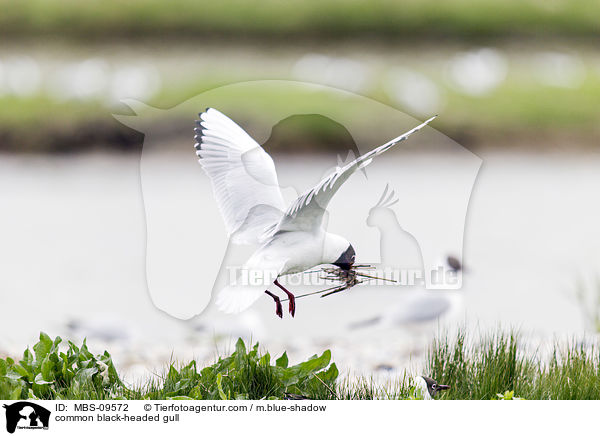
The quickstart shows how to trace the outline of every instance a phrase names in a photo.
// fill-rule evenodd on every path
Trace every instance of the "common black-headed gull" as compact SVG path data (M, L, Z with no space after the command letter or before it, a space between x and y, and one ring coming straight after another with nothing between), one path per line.
M444 390L450 389L450 385L444 385L438 384L436 380L426 376L418 376L415 380L415 392L418 392L424 400L433 400L438 393Z
M295 296L278 282L277 278L284 275L302 272L321 264L331 264L348 271L355 262L355 251L350 242L341 236L326 231L323 224L325 211L332 197L342 185L355 171L368 165L374 157L386 151L432 121L433 117L411 130L359 157L345 166L337 168L314 187L301 195L286 209L284 205L273 160L258 143L233 121L214 108L208 108L196 123L196 151L201 165L210 178L218 207L223 217L230 238L236 244L256 244L260 246L248 259L241 270L249 272L243 280L228 285L220 291L216 303L221 310L228 313L236 313L245 310L264 293L272 297L276 304L276 314L281 318L283 314L280 298L265 288L273 284L287 294L289 301L289 312L293 317L295 313Z
M412 289L399 292L398 298L388 304L382 314L368 319L353 323L348 326L352 329L379 325L387 329L397 327L413 327L431 325L444 315L451 319L457 318L463 312L463 290L440 290Z

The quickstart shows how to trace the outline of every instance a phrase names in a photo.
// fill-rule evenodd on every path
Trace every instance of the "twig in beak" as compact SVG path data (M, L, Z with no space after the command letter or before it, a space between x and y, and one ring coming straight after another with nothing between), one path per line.
M392 282L397 282L397 281L393 279L389 279L381 277L372 276L360 273L357 272L356 275L362 277L370 278L371 279L387 281Z
M395 280L382 277L372 276L359 271L359 269L375 269L370 265L363 264L359 265L353 265L349 270L345 270L338 267L333 268L325 267L320 270L314 270L304 271L303 274L307 274L319 272L327 274L324 276L319 277L324 280L335 281L343 282L342 283L325 289L296 296L296 299L312 295L322 294L321 298L340 292L353 287L359 284L374 280L380 280L392 282L397 282ZM283 302L288 301L288 299L282 299L279 301ZM358 277L363 278L367 280L359 280Z

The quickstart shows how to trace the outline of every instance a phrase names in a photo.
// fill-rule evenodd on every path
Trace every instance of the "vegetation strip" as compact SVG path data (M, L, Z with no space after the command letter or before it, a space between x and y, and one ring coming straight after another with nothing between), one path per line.
M19 363L10 358L0 359L0 398L7 400L34 399L116 399L168 399L181 400L204 399L216 400L245 399L255 400L304 399L324 400L335 399L421 399L420 393L415 387L415 375L404 370L394 382L382 385L365 378L341 378L329 350L291 367L285 352L273 362L269 353L260 351L257 343L248 349L240 338L232 355L218 359L214 364L199 369L195 361L178 366L171 364L159 381L151 381L141 386L127 386L120 378L108 352L96 355L90 352L84 339L80 347L69 341L65 347L60 337L53 339L41 332L39 342L33 346L33 353L28 347ZM474 341L460 330L454 337L440 336L431 343L423 372L441 383L450 385L451 389L443 392L438 399L512 400L517 399L600 399L600 353L596 345L573 342L563 346L555 344L549 359L545 361L524 351L518 334L499 331Z
M403 37L412 39L435 36L455 36L463 38L503 36L554 35L586 37L600 35L599 15L600 5L596 0L557 0L550 2L531 0L480 0L476 2L461 0L448 0L441 2L434 0L407 1L373 0L369 2L337 0L330 1L308 0L289 2L266 0L260 3L232 0L217 2L199 2L192 0L176 0L168 2L157 0L133 0L126 2L110 0L88 2L31 0L24 2L1 0L0 33L7 35L50 35L75 37L87 39L105 35L134 37L154 36L178 38L200 36L214 36L266 38L285 35L303 38L312 36L345 37L349 34L378 38Z

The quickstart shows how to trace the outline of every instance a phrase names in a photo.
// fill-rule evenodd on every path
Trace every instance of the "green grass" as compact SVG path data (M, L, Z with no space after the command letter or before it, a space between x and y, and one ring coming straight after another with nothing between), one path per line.
M495 399L497 393L508 391L521 392L524 386L531 383L531 372L535 365L527 358L519 354L517 336L513 334L498 334L484 339L475 345L469 345L465 333L461 331L454 340L450 341L446 338L439 338L435 340L429 352L425 371L444 384L450 384L452 388L444 396L449 399L473 399L484 400Z
M11 359L0 359L0 399L178 399L182 400L197 399L223 400L232 399L282 399L295 395L317 400L326 399L355 400L386 399L419 399L413 383L417 375L405 369L395 381L381 385L368 378L341 378L328 350L296 365L290 365L286 353L275 359L255 345L249 349L240 338L232 355L219 358L214 364L200 368L195 361L180 365L170 364L163 375L155 380L129 387L118 376L109 353L94 355L89 351L85 342L80 347L70 342L66 348L61 345L61 338L52 339L43 333L31 352L28 347L19 363ZM452 388L439 397L444 400L460 399L487 400L520 398L535 400L600 399L600 354L597 347L573 341L563 345L555 344L549 358L543 359L534 351L524 349L519 334L500 331L474 339L461 330L454 337L440 336L431 345L423 366L423 373Z
M550 361L545 361L534 352L523 350L519 335L515 333L500 333L481 338L476 343L463 332L459 332L456 338L450 340L444 337L436 339L429 352L425 371L444 384L449 384L453 387L444 395L444 399L476 399L483 400L496 399L499 393L511 391L518 397L537 400L600 399L600 353L597 345L589 346L573 341L565 345L554 344Z
M198 36L258 37L287 36L306 38L317 36L341 37L354 36L419 38L438 35L466 38L496 36L551 35L596 36L600 33L600 4L594 0L558 0L550 2L531 0L444 0L406 0L402 1L384 0L367 1L353 0L332 0L325 2L314 0L287 2L276 0L257 1L231 0L216 2L185 0L166 2L159 0L132 0L125 2L113 0L79 2L75 0L31 0L24 2L0 0L0 33L11 35L54 35L87 38L110 35L115 36L193 37Z
M41 332L39 342L33 346L33 352L28 348L17 363L12 358L0 359L0 399L178 399L209 399L213 400L242 399L283 399L287 395L301 395L316 399L329 399L333 397L338 371L336 365L331 362L331 353L327 350L319 356L315 355L303 362L290 366L286 352L272 363L269 353L261 353L257 344L248 350L241 339L237 341L235 351L229 356L220 358L212 365L200 369L194 360L184 365L170 364L158 383L153 381L137 386L126 386L118 376L108 352L95 356L88 350L85 340L80 347L69 341L67 347L60 346L63 340L59 337L53 339Z
M447 100L446 107L435 122L434 127L467 146L495 145L501 147L527 145L539 148L566 147L583 148L596 146L600 123L600 113L597 109L597 103L600 99L600 77L590 73L580 89L569 89L550 87L522 80L516 76L511 77L490 95L483 97L470 97L443 85L443 80L437 80ZM316 94L290 89L262 86L242 88L224 88L204 94L197 108L188 104L178 105L210 88L216 81L207 77L196 82L167 87L147 104L161 108L176 108L138 125L141 131L164 127L165 135L188 135L191 141L192 117L206 106L216 106L243 123L265 123L275 115L295 110L299 113L317 113L336 114L346 125L356 129L364 136L372 135L373 118L365 115L363 101L344 100L326 92ZM0 148L13 151L38 151L83 150L95 146L138 150L142 142L142 137L112 118L110 109L97 102L91 101L86 103L68 102L58 103L42 96L26 98L0 98ZM333 144L342 140L328 124L317 118L313 118L297 125L290 135L302 142L302 148L295 144L294 149L310 149L312 144L322 144L330 149L335 148ZM380 88L374 88L365 96L403 111ZM399 134L395 125L377 117L381 128L376 132L393 136ZM271 150L285 151L285 146L273 143ZM117 107L111 111L124 112Z

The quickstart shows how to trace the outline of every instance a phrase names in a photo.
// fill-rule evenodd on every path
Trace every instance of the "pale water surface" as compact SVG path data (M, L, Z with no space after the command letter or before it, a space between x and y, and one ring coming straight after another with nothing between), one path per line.
M91 154L75 156L0 156L0 308L0 351L15 353L34 342L39 331L74 337L88 335L91 348L110 347L119 365L138 375L172 357L211 359L222 335L250 335L276 355L287 348L293 359L302 359L329 347L342 370L371 370L382 364L401 365L412 350L418 352L422 330L374 327L349 331L348 323L376 316L382 309L402 302L403 294L396 288L364 286L327 298L305 298L298 300L296 319L276 319L271 299L262 297L247 314L236 317L221 315L212 308L202 315L184 322L156 309L149 297L145 275L146 228L138 156ZM469 326L484 330L500 324L542 337L584 333L584 320L575 296L577 278L594 276L600 269L600 170L600 155L540 154L487 152L479 155L484 161L472 194L465 230L463 292L465 304L446 321L454 325L465 319ZM424 154L404 163L395 158L379 161L371 179L385 180L386 175L402 171L408 182L413 175L437 165L440 179L413 187L414 196L428 198L454 173L461 174L459 160L431 160ZM278 156L276 160L282 184L307 187L336 162L327 157L310 159ZM377 262L377 253L368 248L380 237L376 228L365 226L356 230L355 221L342 214L331 214L329 229L346 236L357 248L359 261ZM366 199L360 213L376 203L379 196L357 181L340 190L340 203L346 198ZM190 197L213 200L208 187L201 192L190 182L189 192L165 193L180 211L185 212ZM168 155L157 155L155 171L146 176L169 179L178 176L177 160ZM217 219L210 227L204 223L193 230L206 235L205 251L222 238L223 224ZM78 329L68 329L66 324L76 320ZM443 217L448 204L440 204L439 213ZM423 226L438 217L423 217ZM198 275L207 274L199 264ZM343 208L350 215L354 207Z

